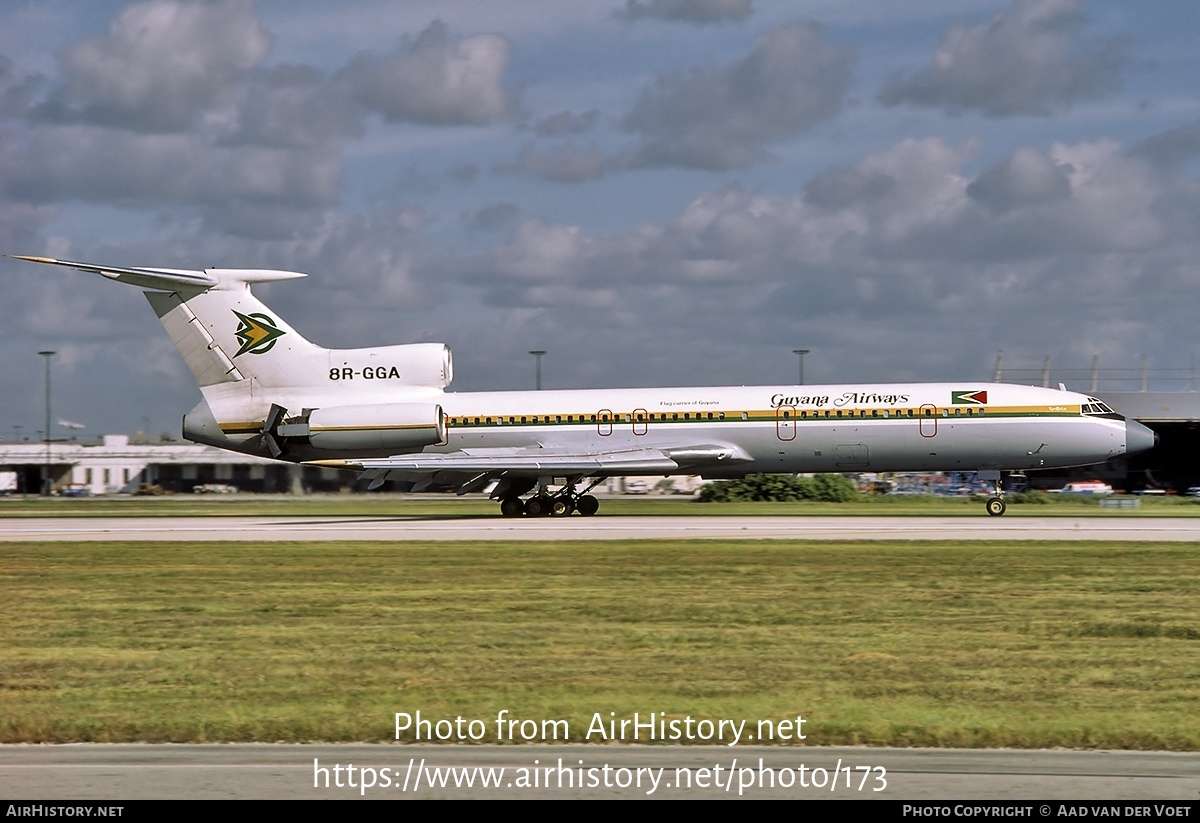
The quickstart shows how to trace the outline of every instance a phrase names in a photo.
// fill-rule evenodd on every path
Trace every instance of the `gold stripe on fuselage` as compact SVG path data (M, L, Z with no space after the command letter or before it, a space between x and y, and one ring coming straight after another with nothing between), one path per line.
M788 406L771 409L700 412L627 412L503 415L454 415L446 418L447 425L453 427L561 426L639 424L694 424L698 423L731 424L750 422L785 422L810 423L848 421L948 420L961 421L995 419L1063 417L1081 417L1081 406L988 406L966 405L935 407L931 404L921 407L883 407L840 409L798 409ZM313 431L375 431L432 428L425 424L325 427ZM265 421L245 421L218 424L224 434L260 434Z

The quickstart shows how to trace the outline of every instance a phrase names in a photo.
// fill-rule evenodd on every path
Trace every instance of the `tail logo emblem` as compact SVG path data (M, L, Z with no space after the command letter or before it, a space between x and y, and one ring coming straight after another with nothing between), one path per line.
M279 337L283 336L286 332L278 328L274 319L264 313L243 314L234 310L233 312L239 321L239 326L234 333L241 345L234 357L247 353L263 354L271 350Z

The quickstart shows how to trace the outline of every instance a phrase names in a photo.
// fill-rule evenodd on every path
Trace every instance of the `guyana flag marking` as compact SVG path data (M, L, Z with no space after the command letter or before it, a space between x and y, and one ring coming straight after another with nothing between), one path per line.
M951 396L951 405L963 405L968 404L981 405L987 403L987 390L969 390L967 391L952 391Z

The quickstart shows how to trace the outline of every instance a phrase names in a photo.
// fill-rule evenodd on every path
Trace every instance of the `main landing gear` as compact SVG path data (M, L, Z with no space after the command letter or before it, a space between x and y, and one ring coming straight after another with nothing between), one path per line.
M547 485L539 483L535 494L524 501L515 496L506 496L500 500L500 509L504 517L515 517L524 515L532 517L552 516L561 517L576 513L584 517L593 515L598 511L599 501L593 496L586 493L600 483L603 477L591 483L581 493L576 491L577 480L570 482L552 493Z

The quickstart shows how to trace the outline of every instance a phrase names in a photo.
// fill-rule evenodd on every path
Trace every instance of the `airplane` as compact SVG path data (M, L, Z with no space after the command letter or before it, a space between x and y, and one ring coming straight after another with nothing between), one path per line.
M451 487L460 494L487 491L504 516L594 515L600 504L589 492L607 477L691 475L726 479L761 473L936 471L974 471L996 491L985 503L988 515L1004 514L1003 473L1088 465L1153 448L1158 436L1143 424L1123 418L1099 399L1067 390L996 383L933 383L464 392L446 392L453 376L451 351L444 343L419 343L331 350L312 344L253 295L251 285L307 277L299 272L253 269L121 268L14 254L15 259L77 269L141 288L199 385L203 398L183 419L183 436L191 441L251 455L359 471L374 489L390 479L409 491Z

